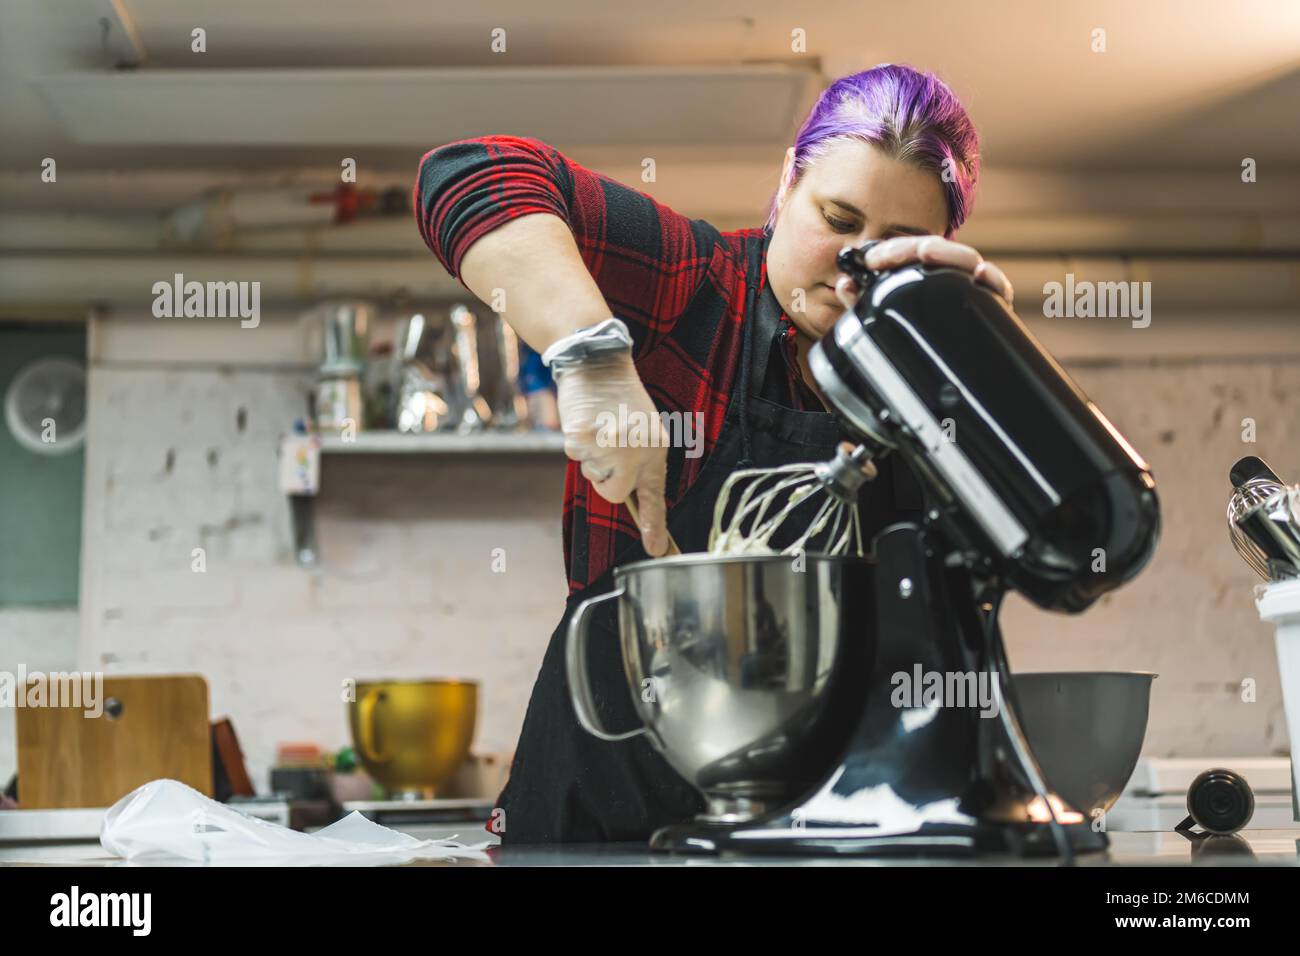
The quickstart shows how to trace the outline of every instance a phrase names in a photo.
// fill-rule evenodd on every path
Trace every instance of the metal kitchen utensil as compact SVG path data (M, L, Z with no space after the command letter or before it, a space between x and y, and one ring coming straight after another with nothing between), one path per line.
M400 432L423 433L454 429L462 419L466 403L454 380L451 369L450 329L447 323L418 312L398 323L391 369L391 389L394 396L393 425Z
M768 553L792 554L809 551L809 545L820 540L825 545L818 552L830 555L863 555L862 540L856 493L869 476L864 466L874 474L867 448L844 442L833 459L819 463L798 463L772 468L757 468L737 470L726 481L716 503L708 550L713 555ZM773 547L773 536L796 529L796 535L790 543ZM739 496L727 517L731 498L739 490ZM809 507L820 502L810 518Z
M1237 520L1249 509L1261 503L1283 486L1280 480L1262 460L1254 456L1247 456L1237 461L1230 471L1230 480L1234 489L1227 506L1227 518L1231 542L1236 550L1254 571L1267 581L1271 577L1267 555L1237 527Z
M364 425L364 408L361 383L358 374L342 372L321 376L316 385L314 396L315 425L319 431L329 431L360 430Z
M1237 519L1236 526L1266 557L1270 580L1281 580L1300 576L1300 522L1295 505L1300 498L1300 486L1279 489L1262 502L1249 509Z
M1093 822L1097 811L1107 811L1116 802L1137 765L1147 730L1152 683L1157 675L1147 672L1040 672L1011 674L1015 704L1029 745L1049 786Z
M520 368L520 352L518 338L513 330L500 314L493 312L484 320L492 346L490 383L484 375L488 404L491 410L491 424L494 429L512 431L528 424L527 402L519 386ZM480 342L480 373L482 369L484 353Z
M392 795L418 792L428 799L436 795L437 789L460 768L470 751L478 715L478 682L463 680L431 679L423 680L382 680L357 682L355 697L347 706L349 723L357 757L366 772Z
M409 362L402 365L396 391L396 404L394 425L397 431L405 433L428 433L446 429L448 424L458 420L445 396L445 380L420 362Z
M367 302L326 302L310 313L319 324L321 359L314 395L315 420L317 428L323 431L336 431L362 428L364 424L364 407L360 377L366 365L369 331L376 309Z
M360 374L365 365L368 349L369 329L374 320L376 309L372 304L361 302L332 302L320 306L323 360L319 372L325 376Z
M1234 490L1226 508L1231 543L1249 566L1264 580L1276 580L1300 574L1300 563L1296 563L1295 545L1300 539L1300 529L1294 495L1287 494L1287 487L1265 462L1254 456L1247 456L1238 460L1229 472Z
M862 640L873 606L874 565L866 558L809 555L803 572L792 572L790 559L777 555L720 557L691 554L640 562L616 569L616 590L584 602L571 620L566 647L566 667L576 713L586 731L611 742L647 733L674 769L707 799L706 821L735 822L751 819L805 790L845 745L852 730L851 711L861 704L865 677L870 669L870 642ZM588 669L594 665L617 666L610 648L588 642L589 623L602 602L617 604L623 667L635 692L609 701L595 699Z
M460 433L469 433L483 430L492 419L492 411L481 390L477 320L473 311L463 304L456 304L451 308L450 315L453 331L452 356L457 379L467 401L456 429Z

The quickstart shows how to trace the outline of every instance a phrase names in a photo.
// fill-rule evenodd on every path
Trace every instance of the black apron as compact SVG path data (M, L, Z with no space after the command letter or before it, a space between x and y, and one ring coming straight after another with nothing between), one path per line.
M580 726L570 698L565 655L569 620L579 603L615 589L613 569L649 557L639 541L625 548L608 571L586 588L569 596L564 616L551 638L528 706L506 786L498 797L494 819L503 844L550 842L557 843L645 841L660 826L689 821L707 806L701 794L681 777L652 746L645 734L619 741L602 741ZM782 312L769 285L758 289L768 234L753 237L748 248L748 297L744 319L740 381L731 398L720 437L698 477L668 514L669 530L684 552L705 551L715 503L725 479L737 468L828 460L846 434L834 414L790 409L763 395L779 395L781 383L766 371L783 361L773 346L780 332ZM597 719L612 734L641 726L623 668L615 600L591 608L587 661ZM895 521L918 516L922 506L919 488L907 467L893 468L895 458L878 461L879 477L863 486L859 506L865 548L876 531Z

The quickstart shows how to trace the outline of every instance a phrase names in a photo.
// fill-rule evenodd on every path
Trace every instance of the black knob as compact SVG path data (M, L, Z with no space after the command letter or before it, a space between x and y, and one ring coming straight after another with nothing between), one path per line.
M866 265L866 254L870 249L881 241L877 239L868 241L860 246L846 246L837 254L837 266L843 272L851 276L860 286L864 286L876 274Z
M1187 807L1190 819L1206 831L1216 834L1230 834L1245 827L1253 815L1255 804L1254 793L1243 776L1229 769L1215 768L1202 773L1195 778L1188 790Z

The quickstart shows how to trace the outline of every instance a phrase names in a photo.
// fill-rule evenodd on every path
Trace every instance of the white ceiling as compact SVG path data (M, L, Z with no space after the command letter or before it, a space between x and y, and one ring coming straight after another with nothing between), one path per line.
M719 66L767 62L808 65L811 58L830 77L889 60L934 70L957 91L981 132L986 164L1022 167L1234 168L1244 155L1272 168L1300 168L1300 2L1296 0L1090 0L1083 2L916 0L891 5L833 0L803 10L786 0L749 0L740 15L731 3L673 0L614 8L596 3L512 0L487 7L420 0L117 0L147 53L144 69L638 65ZM0 169L32 169L44 155L63 155L82 168L241 168L322 162L325 153L294 141L256 146L170 145L165 148L76 144L32 85L39 78L111 67L112 54L101 46L99 18L112 0L6 0L0 7ZM421 149L464 134L410 116L410 145L373 150L363 158L378 166L408 170ZM736 159L734 147L705 138L692 155ZM190 31L197 26L207 30L207 53L190 53ZM490 30L507 29L507 53L489 51ZM796 27L806 32L807 54L791 53L789 36ZM1108 52L1091 53L1091 31L1106 30Z

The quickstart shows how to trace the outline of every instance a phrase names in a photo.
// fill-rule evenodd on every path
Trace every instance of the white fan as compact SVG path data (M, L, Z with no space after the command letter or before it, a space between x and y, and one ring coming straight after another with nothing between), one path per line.
M20 370L11 383L5 395L5 419L9 429L19 444L35 453L46 455L70 454L84 443L86 411L85 367L69 358L54 357L35 360Z

